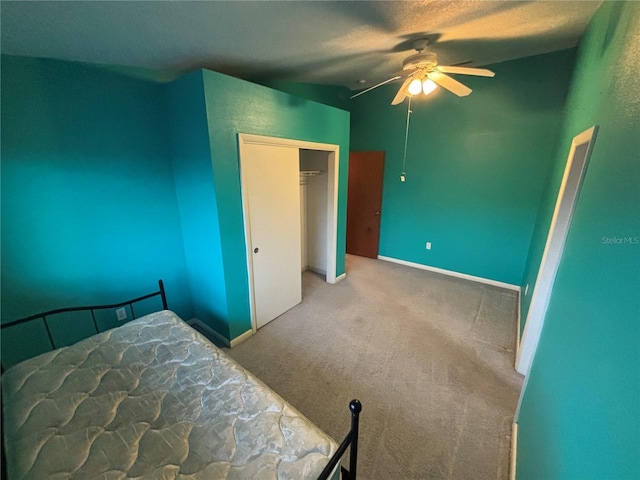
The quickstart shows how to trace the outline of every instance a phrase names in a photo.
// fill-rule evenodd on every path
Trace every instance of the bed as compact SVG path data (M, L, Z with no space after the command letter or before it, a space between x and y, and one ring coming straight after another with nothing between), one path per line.
M98 333L71 346L53 350L13 366L2 374L3 440L8 479L173 479L305 479L356 478L358 417L361 407L357 400L351 401L351 429L340 446L268 387L166 308L164 289L160 281L160 291L149 295L161 295L164 310L141 317L114 329ZM47 318L60 310L3 325L8 328L18 322L43 320L46 328ZM350 444L350 470L339 467L340 458ZM134 304L144 296L121 304L81 308L94 310Z

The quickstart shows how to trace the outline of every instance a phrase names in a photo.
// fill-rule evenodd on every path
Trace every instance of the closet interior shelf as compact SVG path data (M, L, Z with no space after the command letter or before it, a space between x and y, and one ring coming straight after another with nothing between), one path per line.
M304 170L300 171L300 176L303 176L308 177L321 175L323 173L319 170Z

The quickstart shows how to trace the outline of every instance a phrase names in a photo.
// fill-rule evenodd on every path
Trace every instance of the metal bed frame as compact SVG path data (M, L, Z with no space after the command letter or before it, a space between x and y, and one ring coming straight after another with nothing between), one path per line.
M348 470L341 466L342 480L356 480L357 472L357 457L359 429L359 415L362 409L361 401L355 399L350 402L349 406L351 413L351 428L347 435L318 478L318 480L327 480L331 474L338 462L344 454L348 446L350 446L350 464Z
M129 305L134 320L136 318L135 311L132 304L157 296L161 296L162 304L164 310L168 309L164 285L162 280L158 280L159 290L155 292L123 302L115 304L63 308L52 310L42 313L33 315L0 325L0 329L2 329L29 322L34 320L41 319L43 320L49 341L52 349L56 349L56 347L47 321L47 317L58 314L70 312L83 311L90 311L94 327L97 335L99 331L95 315L95 310L113 309Z
M160 295L164 311L168 310L168 306L163 282L160 278L158 282L159 291L119 303L114 304L64 308L56 309L22 318L0 325L0 329L6 328L40 319L43 321L52 350L57 348L54 341L47 321L47 317L67 312L90 311L96 333L100 334L95 315L95 310L113 309L129 305L133 319L137 318L132 304ZM362 407L360 400L354 399L349 404L351 415L351 428L340 445L323 470L317 480L328 480L333 471L348 447L350 447L349 466L348 470L341 466L342 480L356 480L357 470L357 461L359 426L359 417ZM4 453L4 437L2 437L2 478L6 478L6 462Z

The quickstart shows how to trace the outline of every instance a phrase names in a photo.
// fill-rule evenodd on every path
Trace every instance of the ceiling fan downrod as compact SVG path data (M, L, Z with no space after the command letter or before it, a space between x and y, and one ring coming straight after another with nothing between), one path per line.
M403 69L420 68L431 70L435 68L438 64L437 55L433 52L426 51L429 41L426 37L422 39L418 39L413 42L413 46L417 53L405 58L403 62Z
M426 49L429 43L429 39L427 38L420 38L422 39L417 39L413 42L413 46L415 50L419 53Z

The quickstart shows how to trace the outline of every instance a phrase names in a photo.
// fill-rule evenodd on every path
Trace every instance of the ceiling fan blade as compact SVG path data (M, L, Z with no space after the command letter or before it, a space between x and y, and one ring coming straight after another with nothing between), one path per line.
M413 79L410 77L405 80L394 98L391 103L391 105L397 105L403 102L406 97L408 92L407 91L409 85Z
M374 89L384 85L388 83L390 83L401 78L400 76L396 75L392 77L371 87L370 87L355 94L350 97L352 99L364 94Z
M459 74L479 76L488 77L494 77L495 73L487 69L475 68L470 67L450 66L436 66L437 70L443 73L454 74Z
M452 64L449 66L461 66L466 65L472 63L472 60L465 60L467 61L463 61Z
M430 79L442 87L448 90L458 96L461 97L469 95L473 90L454 79L438 71L433 71L428 75Z

